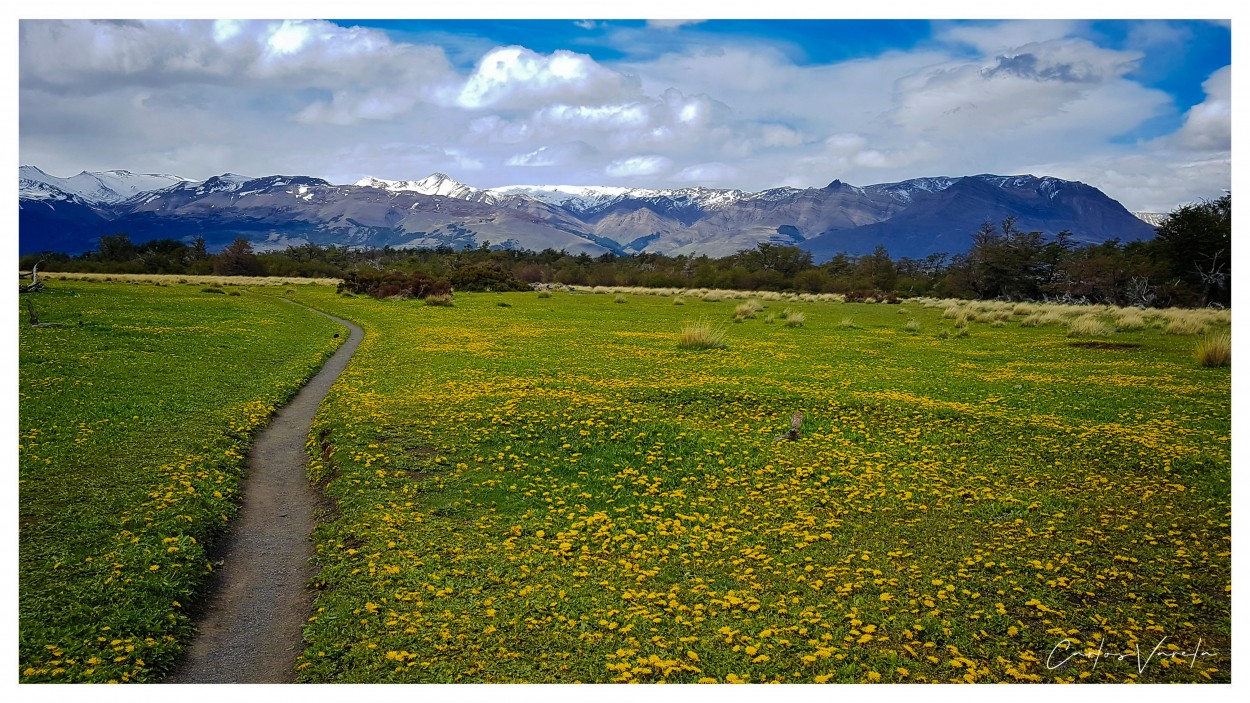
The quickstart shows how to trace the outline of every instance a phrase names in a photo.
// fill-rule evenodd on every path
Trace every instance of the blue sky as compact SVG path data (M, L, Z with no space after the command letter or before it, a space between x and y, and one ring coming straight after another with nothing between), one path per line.
M331 21L175 21L117 24L23 20L20 29L20 159L57 175L112 168L204 178L227 170L251 175L301 173L349 183L366 176L413 180L439 170L478 188L524 183L761 189L783 185L822 186L835 179L859 185L939 175L1036 173L1086 181L1137 210L1166 210L1186 201L1217 196L1231 187L1231 34L1227 23L1189 20L714 20L699 22L623 20L345 20Z

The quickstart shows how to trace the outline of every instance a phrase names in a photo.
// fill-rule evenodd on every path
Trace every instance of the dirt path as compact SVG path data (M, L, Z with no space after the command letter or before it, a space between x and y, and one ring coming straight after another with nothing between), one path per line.
M350 329L349 339L325 364L318 374L283 408L257 437L249 456L249 470L243 486L243 501L221 557L224 564L217 572L210 600L181 666L164 681L168 683L280 683L293 681L296 658L303 648L302 629L311 611L312 595L305 585L313 575L310 534L314 526L313 514L322 497L306 478L306 440L318 406L350 359L363 335L359 326L326 314Z

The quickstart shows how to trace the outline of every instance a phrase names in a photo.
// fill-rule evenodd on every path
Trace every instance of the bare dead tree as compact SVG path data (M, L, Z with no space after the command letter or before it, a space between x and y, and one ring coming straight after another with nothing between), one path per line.
M1226 277L1224 270L1224 263L1219 261L1223 253L1223 249L1203 258L1209 258L1210 261L1209 270L1205 270L1199 262L1195 261L1195 267L1200 278L1204 284L1222 287L1225 285Z
M1157 297L1153 287L1149 283L1149 279L1145 277L1134 277L1129 282L1126 288L1125 295L1129 304L1141 308L1147 308L1152 306Z
M31 279L31 283L20 287L19 290L22 293L28 293L42 291L44 287L38 276L38 267L45 262L41 260L32 267L30 275Z

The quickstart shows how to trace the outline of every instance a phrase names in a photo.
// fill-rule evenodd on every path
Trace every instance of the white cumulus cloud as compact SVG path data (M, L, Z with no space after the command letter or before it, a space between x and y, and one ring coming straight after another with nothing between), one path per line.
M658 155L639 155L616 160L607 165L604 171L607 175L615 177L652 176L667 172L672 166L671 159Z

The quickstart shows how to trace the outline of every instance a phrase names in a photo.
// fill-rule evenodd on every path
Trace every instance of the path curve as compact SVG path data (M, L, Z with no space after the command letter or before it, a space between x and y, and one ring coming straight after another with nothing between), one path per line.
M349 321L309 308L349 328L349 338L257 437L248 456L249 471L242 488L243 500L226 542L209 601L181 664L164 683L281 683L294 681L296 659L303 649L302 630L311 612L313 597L306 584L316 573L310 562L314 552L309 537L314 525L314 511L324 498L307 480L306 440L317 408L354 353L364 333Z

